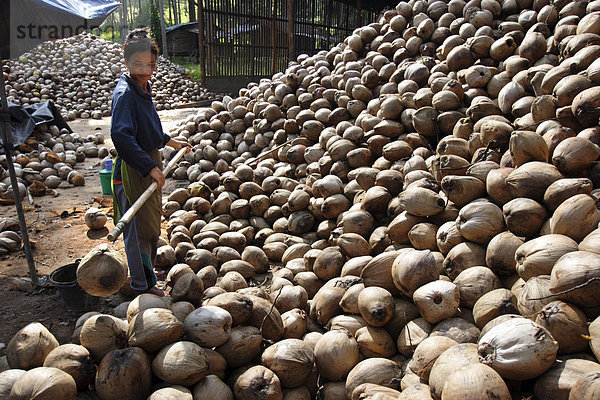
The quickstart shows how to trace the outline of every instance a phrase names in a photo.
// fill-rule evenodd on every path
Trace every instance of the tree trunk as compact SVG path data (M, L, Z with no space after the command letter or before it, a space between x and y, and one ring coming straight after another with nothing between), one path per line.
M192 22L197 21L196 17L195 8L196 6L194 0L188 0L188 4L189 16L190 22Z
M125 5L125 1L127 0L123 0L122 6L119 8L120 24L120 40L121 44L123 44L125 40L127 30L126 25L125 17L126 15L124 11Z
M166 37L165 24L164 13L163 0L158 0L159 11L161 30L161 35L163 54L165 58L168 58L168 54Z

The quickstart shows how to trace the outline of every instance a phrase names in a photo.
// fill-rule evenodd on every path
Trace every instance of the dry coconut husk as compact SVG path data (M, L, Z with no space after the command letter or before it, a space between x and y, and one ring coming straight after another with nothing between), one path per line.
M433 324L437 323L454 315L458 309L460 302L460 293L458 288L454 283L442 280L437 280L428 283L418 288L413 295L413 301L419 310L424 319Z
M477 351L477 345L472 343L464 343L455 345L446 350L440 355L436 359L431 369L429 377L429 385L431 392L433 398L439 400L442 395L444 385L449 376L460 368L468 366L472 364L479 363L479 359Z
M458 343L454 340L448 337L442 336L430 336L421 342L416 348L410 361L407 366L409 368L422 379L427 381L429 378L430 372L436 359L445 351Z
M0 373L0 398L8 399L12 388L14 384L26 371L21 369L9 369Z
M218 377L214 375L208 375L200 381L193 387L192 392L194 399L208 399L208 398L216 400L234 400L234 396L232 390Z
M458 343L475 343L478 341L480 333L480 329L473 323L462 318L452 317L453 318L448 318L435 325L429 336L431 337L444 336L454 340Z
M463 271L471 267L485 265L486 263L486 249L481 245L471 242L462 242L453 247L446 256L443 262L443 267L447 275L450 279L454 279Z
M600 399L600 372L591 371L589 372L584 372L576 381L571 390L569 394L569 400L596 400Z
M465 270L460 273L453 282L457 286L460 293L460 305L471 309L479 298L489 291L501 288L502 284L500 280L493 272L490 268L480 266L476 266Z
M555 360L558 349L558 344L547 330L529 319L521 318L507 320L491 329L478 341L478 353L482 363L490 366L506 379L525 380L538 377L551 367Z
M474 364L458 369L447 378L443 386L441 400L509 400L512 398L509 390L506 384L502 378L495 370L488 366L483 364L474 363Z
M9 398L16 400L43 399L48 399L75 400L77 396L77 387L75 381L71 375L57 368L49 367L38 367L30 370L21 375L14 383L11 390Z
M303 341L298 339L284 339L266 348L261 357L261 362L278 376L282 387L287 388L292 388L300 386L305 382L312 369L315 359L312 349Z
M402 373L397 363L391 360L380 358L369 358L358 363L348 374L345 387L347 396L351 398L355 389L360 385L366 383L371 383L398 390L400 385L400 380Z
M433 400L430 393L430 387L424 384L418 383L409 386L402 390L401 395L396 399L401 400Z
M393 389L383 386L371 383L365 383L358 386L353 392L351 400L381 400L396 399L401 393L397 390Z
M360 283L350 287L345 293L339 303L342 310L347 313L360 314L358 303L358 298L361 291L365 288L364 284Z
M569 393L576 382L580 378L582 374L589 372L600 372L600 364L583 359L571 359L557 360L554 366L540 377L536 379L534 390L536 397L551 400L569 400Z
M550 221L551 234L562 234L570 237L579 243L586 236L598 227L598 223L600 223L600 212L593 197L585 194L578 194L564 201L554 212Z
M227 362L227 366L235 368L248 363L259 355L261 351L261 344L263 339L258 328L251 326L237 326L232 329L228 340L216 349L225 359Z
M585 313L577 307L561 301L552 301L542 308L535 320L539 324L548 330L559 344L559 354L567 354L586 351L589 345L587 340L588 330L587 317Z
M477 243L487 243L495 236L504 230L504 223L502 211L496 204L480 199L472 202L461 208L459 215L456 221L456 226L460 234L467 240Z
M233 386L233 388L236 400L283 400L283 395L279 378L272 371L265 367L261 366L255 366L250 368L238 377Z
M428 250L419 251L415 250L400 252L393 262L391 274L395 285L401 292L407 296L412 296L415 290L426 283L436 280L440 273L440 267L436 260L434 254Z
M152 308L143 311L135 316L129 324L127 330L127 334L129 346L135 346L140 347L149 352L153 352L157 351L163 347L176 341L180 338L184 331L184 324L177 319L170 310L159 308Z
M274 305L267 300L256 296L249 295L250 299L253 303L253 309L247 323L258 328L265 339L276 340L282 336L284 331L283 324L280 313Z
M545 275L549 275L556 261L565 254L577 250L578 246L576 242L568 236L556 234L549 234L528 241L523 244L515 251L516 267L518 275L526 281L534 276Z
M517 306L520 313L522 315L533 319L537 313L541 311L543 307L554 300L554 297L550 289L551 280L549 275L540 275L529 279L524 285L518 296Z
M360 360L360 356L358 344L354 338L353 334L344 329L331 330L323 334L314 347L315 362L320 375L331 381L339 380L345 377L348 373Z
M14 335L8 343L6 350L7 361L11 368L20 369L29 369L42 366L47 355L60 345L56 339L45 326L39 323L30 323Z
M552 270L551 274L550 291L558 298L582 307L592 307L600 305L600 254L583 251L574 251L564 255L557 261Z
M47 356L44 362L43 366L57 368L66 372L73 377L76 383L78 390L86 390L94 382L96 371L96 367L91 356L89 351L85 347L74 344L66 344L58 347L51 351Z
M553 183L563 177L556 167L547 163L538 161L530 161L517 168L507 176L505 182L513 198L520 197L525 197L530 198L542 203L544 194L548 187Z
M531 199L525 198L516 198L503 205L503 212L506 225L510 232L519 237L533 237L537 235L548 216L545 207Z
M473 317L476 325L481 329L491 320L503 314L514 314L518 313L517 304L517 300L513 293L509 290L504 288L500 288L489 292L480 297L475 304L473 308Z
M188 389L182 386L178 385L162 388L155 391L148 397L148 400L193 400L192 392Z
M518 247L522 245L525 241L523 238L518 237L512 232L505 231L495 236L488 244L486 251L486 265L496 274L501 277L510 276L514 275L516 272L516 262L514 254Z
M371 326L365 326L358 329L355 334L355 337L362 355L366 357L377 357L388 358L396 354L396 346L390 334L384 329Z
M227 310L213 305L206 305L198 308L191 312L186 318L184 322L184 327L187 338L201 346L210 348L219 346L227 341L231 332L232 322L232 316ZM215 297L223 296L227 294L223 294Z
M282 314L282 319L284 327L284 338L295 338L300 339L306 333L307 325L307 320L308 316L306 312L297 308L296 308Z
M140 312L152 308L163 308L167 309L169 308L164 298L159 296L147 293L136 296L128 305L126 313L128 323L133 319L133 317Z
M422 341L428 337L433 325L423 318L417 318L407 323L402 330L397 339L397 346L399 353L407 357L411 356L416 348Z
M163 381L171 384L187 386L193 385L203 378L209 371L209 361L208 357L202 348L193 342L185 341L179 341L164 347L157 353L152 362L152 372Z
M560 179L549 186L544 195L544 205L552 212L562 203L569 198L579 194L590 194L593 189L593 185L592 181L586 178L570 178L566 179Z
M394 251L387 251L376 256L366 264L362 270L360 277L365 287L376 286L384 288L394 295L398 294L398 289L395 285L395 282L392 278L392 271L398 252Z
M82 289L93 296L106 297L116 293L126 282L128 273L126 265L121 255L106 244L101 244L90 251L80 262L77 269L77 280Z
M395 304L394 299L388 291L379 287L368 287L360 291L357 303L360 314L366 320L369 325L376 327L381 327L385 325L391 320L394 315L395 309Z
M95 389L98 395L101 399L112 400L126 399L139 400L145 400L150 394L152 390L152 374L149 357L140 347L131 347L125 349L112 351L104 357L98 367L98 371L95 382Z
M88 349L96 361L102 360L106 354L113 350L120 349L128 346L127 330L128 326L127 322L109 315L100 314L90 316L83 324L80 334L80 341L81 345Z
M600 253L600 229L595 229L582 240L579 244L579 250L583 251L587 251L591 252Z
M311 301L310 306L310 317L321 325L326 325L329 320L335 316L342 313L339 303L348 288L352 286L352 281L342 281L341 279L332 279L320 289L315 295ZM356 283L358 283L358 279L356 278Z
M202 303L204 288L204 284L202 279L194 273L187 273L180 277L175 284L170 294L175 301L187 301L193 304L198 308Z
M181 301L171 304L171 310L175 316L180 322L184 322L186 317L195 309L194 305L186 301Z

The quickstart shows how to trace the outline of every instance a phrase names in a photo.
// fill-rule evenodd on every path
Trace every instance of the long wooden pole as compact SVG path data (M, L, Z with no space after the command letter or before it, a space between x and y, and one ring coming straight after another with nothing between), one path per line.
M107 235L107 239L112 242L116 241L122 232L125 226L130 222L133 217L151 196L158 187L158 183L154 180L149 186L138 198L117 223L111 232ZM189 149L185 147L179 150L177 154L173 157L167 165L162 171L165 177L170 173L177 163Z
M23 210L21 200L18 184L11 153L12 147L12 143L9 137L9 124L8 120L2 120L1 126L3 145L5 153L15 204L17 214L22 237L23 246L28 264L29 274L31 281L34 286L38 286L39 284L28 233L27 227ZM2 61L0 57L0 83L1 111L8 113L8 107Z
M197 10L198 30L198 51L199 63L201 70L201 85L204 86L206 81L206 61L204 47L204 43L205 39L204 34L204 23L203 4L203 0L197 0L198 2Z

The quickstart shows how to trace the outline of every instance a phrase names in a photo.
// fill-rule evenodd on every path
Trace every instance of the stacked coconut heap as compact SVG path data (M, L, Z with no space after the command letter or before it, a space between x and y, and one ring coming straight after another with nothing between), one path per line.
M92 34L82 34L73 37L44 43L15 60L9 61L9 71L7 85L8 100L23 107L48 100L53 100L61 111L64 117L70 120L77 118L100 118L110 115L110 104L114 88L119 78L126 70L122 55L122 50L119 44L104 40ZM167 109L186 103L212 99L215 95L191 80L175 64L160 56L157 61L157 70L152 79L154 101L158 110Z
M385 13L385 20L361 28L332 50L298 58L286 71L240 91L240 97L219 102L182 122L178 134L195 146L175 173L190 180L189 187L171 192L163 209L168 237L160 246L157 264L169 270L170 299L144 294L116 308L113 315L91 313L81 316L71 344L60 346L43 325L29 325L13 338L6 349L11 370L0 374L0 392L19 400L43 391L50 398L72 399L93 383L96 389L78 398L125 399L348 399L510 399L533 393L537 399L587 400L600 397L600 240L598 200L599 108L600 1L489 0L411 1ZM103 247L79 265L78 282L90 293L101 295L114 292L126 276L122 260ZM121 278L103 282L97 274Z

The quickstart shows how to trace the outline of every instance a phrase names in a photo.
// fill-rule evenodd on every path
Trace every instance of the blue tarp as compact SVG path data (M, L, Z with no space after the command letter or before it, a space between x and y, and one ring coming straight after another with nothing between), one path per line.
M32 5L36 3L46 5L60 10L66 13L89 20L94 20L100 18L104 19L114 10L120 5L120 2L112 0L20 0L24 2L28 2Z
M10 17L9 29L10 45L10 58L15 58L45 41L65 38L98 28L107 16L121 5L120 1L110 0L1 0L8 1ZM3 12L8 11L3 8Z

